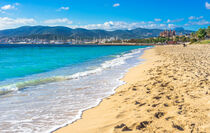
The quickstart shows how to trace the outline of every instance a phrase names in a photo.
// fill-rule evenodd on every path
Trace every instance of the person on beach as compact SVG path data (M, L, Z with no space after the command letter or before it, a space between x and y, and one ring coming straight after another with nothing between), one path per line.
M184 43L183 46L184 47L188 46Z

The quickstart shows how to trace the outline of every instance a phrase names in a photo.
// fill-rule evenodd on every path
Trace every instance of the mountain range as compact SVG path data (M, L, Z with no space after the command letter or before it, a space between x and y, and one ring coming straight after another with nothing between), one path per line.
M56 38L69 39L79 38L80 39L87 39L102 38L117 37L121 39L131 39L142 38L155 37L159 36L160 32L164 31L161 29L149 29L139 28L131 30L121 30L109 31L97 29L95 30L81 29L83 28L72 29L67 27L59 26L52 27L46 26L24 26L14 29L0 30L0 38L18 38L16 37L27 38L52 39ZM186 30L181 27L175 29L177 34L188 34L194 31Z

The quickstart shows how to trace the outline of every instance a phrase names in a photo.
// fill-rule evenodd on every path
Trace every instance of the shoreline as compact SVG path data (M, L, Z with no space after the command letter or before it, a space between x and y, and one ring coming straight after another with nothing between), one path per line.
M17 125L21 125L18 127L25 127L25 124L26 123L34 123L26 127L27 128L32 131L51 132L58 128L65 126L67 124L72 123L75 119L79 119L82 111L98 105L101 100L113 94L114 93L113 89L115 89L124 83L120 80L128 70L130 68L138 64L141 60L137 58L142 55L144 50L149 48L147 47L126 47L122 48L116 47L111 47L108 49L119 51L116 55L109 53L108 55L101 58L97 58L86 63L86 62L74 66L79 66L80 71L75 71L75 73L68 73L71 67L61 68L54 71L49 71L49 74L45 73L21 79L21 82L16 82L10 85L10 82L6 82L4 86L0 88L0 91L7 88L13 91L9 94L13 95L19 99L23 97L23 101L32 101L28 104L24 104L25 108L24 111L28 114L30 114L33 119L35 115L37 120L28 121L24 123L17 119L26 119L24 114L22 116L22 109L16 108L19 112L12 114L17 117L16 120L18 124L13 124L8 122L8 128L1 128L2 131L7 130L13 131L12 127ZM36 108L36 106L30 106L39 99L35 97L40 97L40 94L42 99L39 103L40 108ZM1 105L8 102L16 101L9 97L8 99L4 98L3 97ZM38 110L37 112L33 112L27 113L33 108ZM53 76L56 72L60 72L60 76ZM41 106L45 104L45 98L48 102L48 106ZM5 111L5 115L9 113L9 109ZM47 114L53 114L51 117L44 117L49 115ZM27 88L22 91L21 88L26 88L23 86L27 86ZM14 104L14 106L20 105L23 103L17 103L19 104ZM52 80L55 81L59 80L59 82L51 82ZM45 75L50 76L45 79ZM119 52L124 50L126 52ZM111 50L106 52L112 52ZM27 94L26 96L21 94ZM20 131L17 128L16 131ZM17 88L15 90L12 88ZM1 121L4 123L4 120ZM20 108L23 106L19 106ZM51 95L44 95L49 94Z
M121 89L125 87L127 87L128 84L133 84L130 82L132 81L128 79L131 78L128 76L132 76L133 71L137 71L134 69L137 69L143 65L148 64L146 63L151 62L151 58L153 57L148 57L151 53L154 54L155 54L154 51L154 47L150 47L149 49L144 50L143 54L138 58L143 59L143 61L140 61L137 65L133 67L128 69L128 71L124 74L122 78L118 79L124 82L124 84L116 87L114 88L113 89L113 94L112 94L109 96L105 98L101 99L97 105L86 109L80 112L81 115L77 115L80 116L74 119L76 120L72 120L72 122L68 124L63 124L65 125L50 132L55 133L63 133L67 132L68 133L69 131L70 130L64 131L62 130L66 128L67 128L72 125L73 125L79 121L82 121L84 118L83 117L85 113L90 111L96 108L101 106L102 103L108 99L116 94ZM139 81L139 78L135 78L137 77L131 79L138 79ZM142 72L144 71L142 68ZM131 82L135 82L137 81L133 81ZM147 69L149 69L148 67Z
M164 46L157 46L152 49L146 50L141 58L146 59L145 61L135 67L131 68L122 80L127 83L117 88L115 93L107 98L103 99L99 105L91 109L84 111L82 118L60 129L55 131L55 133L119 133L129 131L129 133L144 132L210 132L210 73L209 64L210 52L210 45L190 45L184 48L180 45L176 46L172 45Z

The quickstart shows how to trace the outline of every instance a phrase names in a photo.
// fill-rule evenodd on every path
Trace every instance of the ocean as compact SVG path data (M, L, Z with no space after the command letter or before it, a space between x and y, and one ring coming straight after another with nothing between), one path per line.
M80 118L83 111L99 104L102 99L111 95L118 86L125 84L120 79L124 76L128 69L137 65L143 60L138 57L142 55L144 50L151 47L145 46L108 46L86 45L14 45L0 45L0 125L0 133L41 133L50 132L68 124Z

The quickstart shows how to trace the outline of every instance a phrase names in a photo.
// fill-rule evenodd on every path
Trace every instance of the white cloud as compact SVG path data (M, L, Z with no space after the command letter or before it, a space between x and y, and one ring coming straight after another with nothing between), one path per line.
M107 21L109 22L106 22L102 24L97 24L81 25L83 26L79 25L74 25L69 27L72 28L77 28L94 29L101 29L113 31L114 30L122 29L127 30L127 29L129 30L139 28L157 29L161 29L170 28L177 27L173 24L157 24L153 22L154 23L149 22L145 22L143 21L139 22L129 23L121 21L115 21L117 22L111 21Z
M168 28L172 29L176 27L176 25L172 24L168 24Z
M197 17L193 16L191 16L187 19L192 20L197 20L205 18L202 16Z
M64 10L69 10L71 8L69 7L61 7L57 10L59 11Z
M205 5L206 9L210 9L210 3L206 2Z
M106 27L110 26L114 26L114 22L112 21L108 21L110 22L106 22L105 21L104 26L108 26Z
M18 6L21 4L17 3L13 3L15 4L10 5L12 4L5 5L0 8L2 10L8 10L15 9L17 5Z
M7 10L14 9L16 7L12 5L5 5L1 7L1 10Z
M157 18L153 19L157 22L159 22L163 20L158 18Z
M117 3L112 6L114 7L119 7L120 5L121 4Z
M186 24L185 25L185 26L198 25L209 25L210 23L210 21L202 20L198 21L191 21Z
M14 22L17 24L29 24L36 23L36 21L34 19L30 18L31 19L23 18L17 18L19 19L15 19Z
M136 22L130 23L122 21L109 21L99 24L78 25L71 25L72 23L73 22L66 18L58 18L56 19L49 19L42 22L42 24L44 24L54 26L60 25L67 26L71 28L76 28L95 29L102 29L111 31L116 30L129 30L138 28L157 29L164 29L178 27L175 25L170 23L168 24L161 23L161 24L150 21L145 22L145 21ZM34 25L38 23L33 19L21 18L14 19L6 17L0 17L0 29L16 28L17 27L25 25Z
M32 18L17 18L15 19L7 17L0 17L0 29L12 28L24 25L29 25L34 24L37 22Z
M171 23L180 22L184 20L184 18L180 18L180 19L171 20L169 19L168 18L167 23Z
M16 9L16 5L17 6L21 5L18 3L13 3L15 4L10 5L12 4L5 5L1 7L0 8L0 13L5 14L3 13L8 13L6 11L13 9Z
M44 21L45 24L54 24L61 23L70 24L74 23L67 18L59 18L57 19L49 19Z

